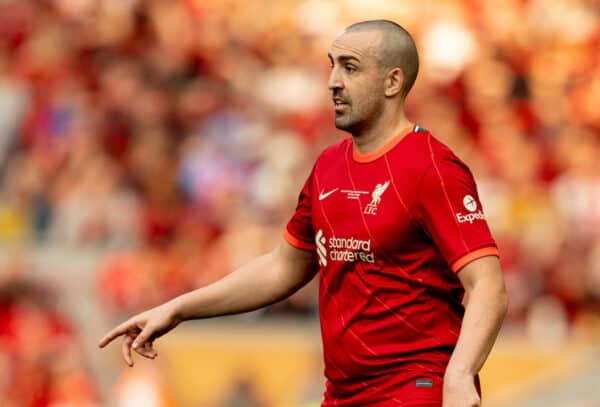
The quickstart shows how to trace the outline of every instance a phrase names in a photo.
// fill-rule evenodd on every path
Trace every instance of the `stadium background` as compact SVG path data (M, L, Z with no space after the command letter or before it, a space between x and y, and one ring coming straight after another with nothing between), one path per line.
M408 116L451 146L475 172L487 216L499 245L510 298L510 311L498 343L483 373L486 406L600 407L600 37L600 2L592 0L369 0L246 1L238 0L1 0L0 13L0 406L123 406L296 407L318 405L323 385L314 283L284 303L251 314L218 320L186 323L157 344L159 359L126 369L116 344L100 352L95 343L108 328L126 317L187 290L210 283L277 242L311 164L322 147L343 135L332 126L333 110L326 86L329 64L326 55L331 40L346 24L369 18L388 18L401 23L415 36L421 55L421 73L408 102Z

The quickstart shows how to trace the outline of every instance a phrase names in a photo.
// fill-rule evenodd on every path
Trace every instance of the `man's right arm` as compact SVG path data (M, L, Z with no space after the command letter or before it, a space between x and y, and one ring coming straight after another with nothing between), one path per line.
M213 317L250 311L269 305L286 298L308 283L315 276L318 266L314 252L298 249L284 241L272 251L256 258L220 280L210 285L188 293L178 297L173 300L179 318L183 320Z
M286 298L308 283L318 271L318 265L314 251L302 250L292 246L284 240L279 246L272 251L256 258L215 283L189 292L131 318L112 330L100 341L99 346L103 347L121 335L125 336L122 347L123 356L128 365L133 365L131 354L132 347L141 355L152 359L157 355L152 346L153 341L171 330L183 321L247 312L269 305Z

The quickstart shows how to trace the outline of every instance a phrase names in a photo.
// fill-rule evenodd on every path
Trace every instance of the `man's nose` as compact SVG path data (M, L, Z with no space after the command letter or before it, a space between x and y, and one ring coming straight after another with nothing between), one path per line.
M344 87L343 83L340 77L339 76L338 71L339 70L334 67L331 71L329 76L328 83L328 87L330 90L341 89Z

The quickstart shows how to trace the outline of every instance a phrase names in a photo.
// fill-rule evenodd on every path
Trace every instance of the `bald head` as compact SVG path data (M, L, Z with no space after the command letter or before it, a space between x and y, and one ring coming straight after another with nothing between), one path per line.
M402 88L402 96L405 97L409 92L413 86L418 73L419 63L418 53L412 36L401 26L389 20L370 20L353 24L346 28L344 33L348 33L364 31L376 31L381 33L382 39L379 43L375 51L377 60L381 67L387 70L392 69L397 67L401 69L404 76L404 82Z

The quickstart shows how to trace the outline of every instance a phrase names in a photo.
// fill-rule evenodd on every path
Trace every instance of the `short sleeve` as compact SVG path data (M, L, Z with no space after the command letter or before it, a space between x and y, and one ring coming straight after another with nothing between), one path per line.
M316 250L314 239L314 232L312 218L312 198L313 180L314 168L313 168L302 189L299 195L297 206L295 212L284 230L284 237L288 243L297 248L305 250Z
M451 269L456 272L469 263L479 258L492 255L498 256L497 248L488 226L478 194L474 179L468 167L448 150L432 154L432 163L423 176L417 202L417 207L415 213L417 220L425 232L437 246Z

